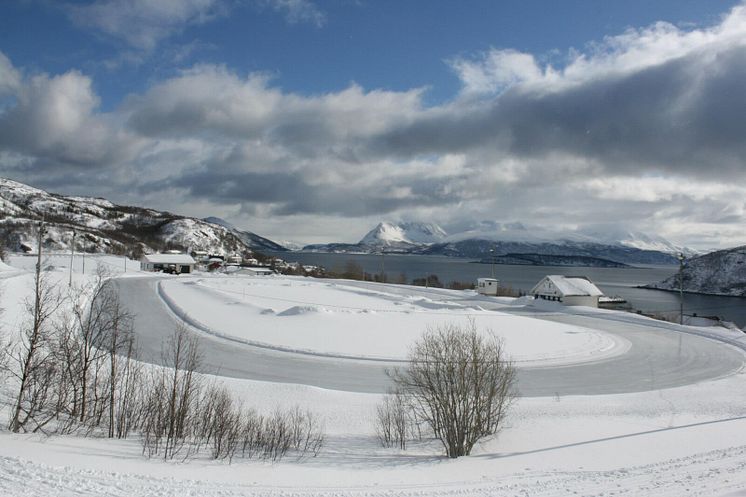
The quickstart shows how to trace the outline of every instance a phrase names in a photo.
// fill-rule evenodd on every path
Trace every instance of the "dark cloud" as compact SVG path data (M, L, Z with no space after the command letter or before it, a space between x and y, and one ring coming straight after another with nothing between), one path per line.
M189 196L207 200L217 199L226 204L234 203L243 205L262 204L271 204L271 212L279 216L313 213L353 217L365 216L372 212L385 214L409 207L423 207L453 203L459 197L445 192L443 181L428 179L418 180L408 179L415 186L405 195L391 194L397 187L392 181L383 180L380 185L356 184L345 185L333 184L310 184L297 173L262 173L246 172L236 173L209 170L184 174L177 177L143 184L138 188L145 193L149 193L176 188L187 192Z
M372 140L372 148L375 154L411 157L426 153L465 153L483 149L518 157L539 158L562 154L595 160L609 172L633 174L653 170L701 176L724 176L746 172L746 63L746 46L739 46L728 50L696 52L661 64L631 73L592 79L564 90L547 92L516 87L501 94L486 105L457 107L425 117L407 126L389 130Z

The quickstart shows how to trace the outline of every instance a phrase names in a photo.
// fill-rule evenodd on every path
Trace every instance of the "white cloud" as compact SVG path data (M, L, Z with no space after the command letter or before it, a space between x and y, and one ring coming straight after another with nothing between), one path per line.
M572 50L568 52L566 65L554 68L551 64L539 65L533 55L509 49L492 49L473 58L458 57L447 61L462 82L464 93L495 93L511 87L555 92L593 81L638 72L648 68L659 66L682 57L698 54L705 58L729 48L746 46L746 6L740 5L734 8L715 26L698 29L683 29L666 22L659 22L647 27L636 29L630 28L620 35L608 36L598 42L590 43L584 51Z
M352 145L355 139L363 139L385 131L396 124L406 124L421 111L421 90L394 92L378 90L367 92L355 84L336 93L308 97L284 92L270 86L268 75L256 74L242 77L221 66L201 65L185 71L180 75L155 85L143 95L132 96L125 106L130 125L144 135L176 136L182 134L211 135L234 139L257 140L282 146L307 150L320 148L326 151L336 143Z
M153 49L159 41L191 25L200 24L212 19L221 13L222 6L220 0L98 0L86 5L72 5L68 7L69 16L79 25L92 28L113 38L122 40L134 48L148 51Z
M235 4L225 0L96 0L89 4L71 4L66 6L67 14L77 25L91 29L117 40L121 40L134 49L150 53L163 40L191 26L203 24L225 15ZM326 16L311 0L250 0L267 6L284 17L289 24L307 23L321 28L326 22ZM126 53L115 63L138 58L137 54Z
M292 24L301 23L308 23L321 28L326 22L326 16L314 3L309 0L263 0L275 10L283 14L288 23Z
M10 60L0 51L0 97L15 94L19 89L21 85L21 74L12 64Z
M530 83L544 78L543 72L532 55L509 49L505 50L493 49L488 52L482 54L476 59L455 58L448 62L458 75L463 85L463 92L467 94L484 94L497 93L507 88L524 83Z
M70 71L56 76L40 74L24 79L19 78L10 87L13 91L13 103L0 110L0 147L6 150L24 154L55 166L62 164L91 168L100 168L132 158L137 146L137 139L114 125L104 116L97 113L99 99L93 90L90 78L77 71ZM9 64L10 71L16 70Z

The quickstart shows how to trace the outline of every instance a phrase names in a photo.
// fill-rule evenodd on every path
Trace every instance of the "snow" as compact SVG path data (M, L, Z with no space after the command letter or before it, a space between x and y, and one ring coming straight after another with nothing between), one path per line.
M405 222L395 224L387 222L380 223L363 238L359 243L363 245L375 246L382 245L386 246L391 245L404 244L419 245L436 243L442 241L447 235L444 230L434 223Z
M211 460L203 455L186 462L143 458L139 441L58 436L12 435L0 424L0 495L12 497L101 495L134 497L157 496L364 496L373 497L530 495L535 496L683 496L732 497L746 494L746 376L743 369L734 375L681 387L633 394L524 398L517 400L500 435L476 446L473 456L452 460L442 457L436 442L417 442L406 451L382 449L374 438L372 421L380 395L334 391L299 385L220 378L245 404L264 410L297 404L319 415L324 420L329 441L317 458L284 461L275 464L235 459L232 464ZM168 279L170 295L186 288L185 297L173 297L186 306L197 294L210 302L207 307L228 301L239 303L221 308L273 309L272 319L305 319L310 326L318 316L353 315L360 319L385 313L403 319L408 315L445 312L479 314L480 310L459 308L457 302L426 301L399 296L400 306L388 286L351 287L339 282L292 278L183 278ZM2 297L1 329L12 331L22 317L22 302L32 289L30 273L36 258L15 256L8 258L12 271L0 266ZM96 261L122 272L124 259L106 256L87 258L86 275L80 273L80 260L76 258L74 279L82 283ZM49 262L59 270L47 273L61 284L67 284L66 255L52 256ZM643 319L615 312L575 308L561 312L589 313L622 321ZM306 307L317 309L281 318L276 313ZM0 401L8 394L9 383L0 382ZM127 276L142 275L129 260ZM0 409L0 417L7 419L7 406ZM537 323L526 317L527 330ZM342 306L373 310L368 313Z
M471 317L479 329L492 332L501 339L509 355L522 367L572 363L607 358L624 352L628 345L622 340L600 331L464 306L454 302L435 301L415 294L407 296L349 286L338 280L317 280L295 277L253 277L231 276L169 279L159 282L160 293L175 312L203 331L277 349L335 356L401 360L405 358L410 346L426 328L453 323L467 326ZM453 292L453 297L460 297L459 292Z

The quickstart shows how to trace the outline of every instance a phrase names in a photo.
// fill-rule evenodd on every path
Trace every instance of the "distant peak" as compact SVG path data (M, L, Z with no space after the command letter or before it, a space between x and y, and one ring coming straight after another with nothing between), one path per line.
M395 223L385 221L380 223L361 240L360 244L372 246L415 245L425 245L440 242L447 236L446 232L437 224L411 221Z

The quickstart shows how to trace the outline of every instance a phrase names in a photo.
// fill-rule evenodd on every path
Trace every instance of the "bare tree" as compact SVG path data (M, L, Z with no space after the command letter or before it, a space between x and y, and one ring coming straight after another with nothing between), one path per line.
M142 363L136 360L136 347L133 335L129 335L125 341L126 345L120 359L118 359L118 369L117 374L118 386L114 421L115 429L115 437L120 438L126 438L131 430L141 425L142 413L138 406L142 406L143 392L143 384ZM110 437L112 433L110 428Z
M395 391L384 397L382 403L377 406L376 415L376 434L382 446L387 448L398 447L403 450L407 448L407 443L416 433L416 420L414 416L412 407L408 400L406 395L399 391Z
M395 370L389 374L399 389L410 398L416 415L427 423L436 437L443 445L448 456L452 458L470 454L475 443L481 439L497 433L513 397L514 367L505 357L500 339L480 335L473 320L465 328L450 324L427 329L422 338L415 343L409 355L407 368Z
M143 436L143 451L149 455L162 454L165 459L172 459L199 434L199 426L196 411L201 391L199 379L196 372L201 362L201 355L196 338L190 334L183 324L179 324L165 346L161 356L165 368L154 374L144 403ZM188 446L184 458L192 454Z
M6 351L8 372L18 380L18 391L12 412L8 429L14 432L28 431L29 423L34 423L32 431L42 430L44 426L51 418L44 415L51 401L52 381L57 374L55 361L50 347L54 335L50 320L61 304L62 300L58 291L48 280L43 272L41 251L44 232L43 224L40 223L37 261L34 276L34 293L31 299L26 299L25 306L28 319L20 331L20 343L11 349Z
M113 438L118 431L117 426L118 394L122 397L127 391L127 381L132 379L129 370L133 367L132 358L134 350L134 335L132 330L133 318L122 306L118 293L115 293L110 301L110 305L108 311L110 315L110 324L108 336L105 337L105 346L108 352L109 372L108 411L109 416L108 423L108 437ZM124 358L120 361L119 355Z
M114 322L119 316L114 316L113 310L119 310L118 296L114 290L108 273L99 265L94 281L85 288L78 289L73 306L73 312L76 331L78 333L79 359L78 383L80 387L80 401L79 418L81 422L85 422L90 402L89 395L89 389L93 386L95 394L95 384L90 384L91 375L98 372L99 361L107 355L106 349L99 347L107 336L111 335Z

